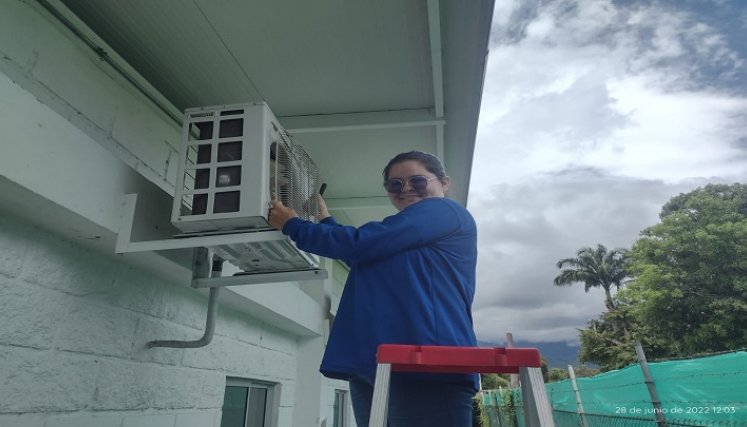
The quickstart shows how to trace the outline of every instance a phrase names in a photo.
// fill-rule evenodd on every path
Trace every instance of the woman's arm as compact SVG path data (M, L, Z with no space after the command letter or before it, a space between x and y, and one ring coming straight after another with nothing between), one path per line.
M325 257L353 261L384 258L410 248L424 245L448 235L460 229L461 225L460 217L452 204L440 198L429 198L414 204L402 211L379 222L370 222L358 228L348 226L332 225L323 223L317 224L297 218L290 218L283 224L282 231L292 239L300 249Z

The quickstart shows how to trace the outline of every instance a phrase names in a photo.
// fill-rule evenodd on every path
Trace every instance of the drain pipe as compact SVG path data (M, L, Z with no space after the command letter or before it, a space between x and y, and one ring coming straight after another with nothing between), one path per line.
M218 303L218 298L220 287L211 287L209 293L207 317L205 331L203 337L198 340L192 341L164 340L151 341L146 344L147 348L159 347L180 348L199 348L207 346L211 341L213 337L215 329L215 319L217 315ZM211 277L221 277L222 272L223 260L217 256L213 257L211 273Z

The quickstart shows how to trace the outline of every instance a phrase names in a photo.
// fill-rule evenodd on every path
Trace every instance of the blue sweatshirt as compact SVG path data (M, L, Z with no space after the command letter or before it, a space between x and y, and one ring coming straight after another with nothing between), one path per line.
M376 367L376 352L379 344L476 346L476 340L473 328L471 310L475 290L476 246L476 224L468 211L454 200L433 197L424 199L379 222L370 222L358 228L339 225L331 216L318 224L296 218L287 221L282 231L292 239L300 249L325 257L343 260L351 267L321 365L320 370L326 377L348 379L352 373L374 379ZM476 381L476 375L418 374L433 379Z

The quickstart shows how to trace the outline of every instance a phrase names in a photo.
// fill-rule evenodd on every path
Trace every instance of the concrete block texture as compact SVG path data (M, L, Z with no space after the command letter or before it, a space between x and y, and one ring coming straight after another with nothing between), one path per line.
M59 329L55 337L55 347L59 349L98 355L107 355L119 357L130 357L137 320L136 314L115 307L94 305L83 299L76 301L70 305L65 316L62 321L64 326Z
M287 407L292 409L296 403L297 389L298 385L293 381L284 381L281 385L281 392L279 402L280 407Z
M210 344L204 347L182 352L182 366L200 369L217 370L221 371L225 369L225 362L228 355L236 347L221 337L215 336Z
M208 298L203 293L164 282L138 269L27 224L17 218L0 218L4 226L0 241L12 248L24 248L6 259L0 278L0 312L6 314L0 328L0 426L27 425L31 427L186 425L219 425L227 376L279 383L282 391L278 400L281 425L292 424L298 361L298 337L229 308L219 308L216 334L211 344L201 349L145 348L148 341L160 339L193 340L203 336Z
M103 303L151 316L162 318L165 314L166 301L173 297L171 290L174 286L167 286L152 276L123 263L112 262L109 267L111 282L104 292L91 295L92 298Z
M55 334L65 314L65 306L69 297L62 293L15 279L0 276L0 310L3 320L0 330L0 344L40 348L52 348Z
M148 408L151 400L150 382L154 374L152 366L116 360L108 360L101 363L102 367L95 379L94 394L89 407L94 410L135 410Z
M197 408L202 409L222 409L224 399L226 383L226 375L222 372L202 371L202 388L200 392L202 399L197 403Z
M145 273L20 222L5 220L15 230L13 246L25 247L22 274L0 276L0 308L6 316L0 327L0 394L12 397L0 399L0 413L43 412L60 412L58 423L73 422L63 416L65 412L92 411L206 410L218 411L222 408L226 376L282 383L285 390L292 390L296 372L295 337L233 310L219 311L218 332L210 345L200 349L146 348L147 341L165 339L188 340L201 338L204 328L207 298L196 291L164 283ZM281 398L286 403L293 397Z
M219 427L222 414L220 410L197 411L166 413L146 413L138 411L128 412L97 413L87 412L77 412L73 414L54 415L24 414L0 415L0 426L5 427L121 427L125 426L138 427Z
M194 412L179 414L176 415L175 427L204 427L219 426L219 424L215 424L216 415L216 411L205 411L203 412Z
M216 334L235 340L254 345L259 345L261 339L264 323L247 318L247 316L227 307L220 307L219 311L220 315L217 320L216 325Z
M96 380L95 394L92 408L96 410L134 410L150 408L163 409L194 408L202 398L196 391L202 389L202 377L199 372L172 367L164 367L118 360L106 360L101 363L102 368Z
M190 369L166 368L158 367L155 371L150 383L151 398L150 403L150 407L156 409L181 409L196 408L203 405L203 396L199 393L203 388L203 381L206 379L200 373Z
M206 347L184 352L182 366L204 369L221 369L228 375L243 378L249 378L273 382L295 378L295 356L273 350L230 340L222 337L215 337L212 343Z
M170 427L174 426L175 420L175 415L171 414L146 414L142 415L134 415L125 418L121 427Z
M0 426L5 427L44 427L46 417L36 414L15 414L13 415L0 415Z
M165 318L170 321L191 327L200 330L204 330L207 316L208 298L207 294L200 294L196 291L191 289L178 288L170 289L170 297L165 300ZM201 338L201 334L194 339Z
M27 282L54 289L70 294L82 296L104 291L112 282L109 273L110 263L72 243L61 239L56 238L30 227L23 227L32 232L27 241L29 245L21 278Z
M165 312L165 301L171 286L166 286L153 276L117 260L99 254L17 220L0 215L0 276L19 277L26 282L53 289L72 295L89 297L89 301L115 306L153 316L163 317ZM23 257L19 261L14 257Z
M289 354L295 354L298 350L298 337L287 334L272 325L264 323L262 334L260 337L260 347L269 348Z
M120 414L114 414L112 415L106 414L76 413L77 414L68 415L52 416L47 419L44 427L121 427L123 420L123 416Z
M87 407L93 394L95 379L100 366L93 357L52 350L40 350L17 347L0 346L0 388L2 395L0 402L0 413L27 413L73 411L81 410Z
M0 275L15 277L21 273L24 258L27 246L26 240L17 227L15 222L7 218L0 216Z
M138 322L135 332L132 353L132 359L136 361L145 362L150 362L169 365L179 365L184 353L183 349L163 347L158 347L148 348L146 343L156 340L182 340L192 339L196 333L193 329L178 325L168 322L164 322L160 319L145 317L141 317Z

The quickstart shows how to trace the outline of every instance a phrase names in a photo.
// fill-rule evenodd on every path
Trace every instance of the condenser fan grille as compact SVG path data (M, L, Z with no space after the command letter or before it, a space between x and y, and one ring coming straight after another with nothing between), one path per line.
M284 132L281 135L281 140L274 144L274 157L271 184L271 191L284 205L293 208L302 219L315 221L318 216L318 203L315 196L318 188L319 178L319 172L317 167L310 157L300 145L293 144L290 135Z
M290 271L307 269L318 261L313 259L311 255L299 252L288 239L274 241L260 242L216 246L212 248L218 256L228 260L246 273L253 273L275 271Z
M319 268L319 257L300 251L289 238L273 228L267 220L271 199L278 199L285 205L295 210L302 219L318 222L318 202L315 195L319 190L320 177L317 166L301 146L296 144L283 128L265 103L248 103L236 105L203 107L186 110L172 212L172 223L183 232L175 237L188 238L199 236L216 237L238 233L247 234L247 243L218 243L210 246L218 256L230 262L247 274L307 271ZM227 237L225 242L235 241Z

